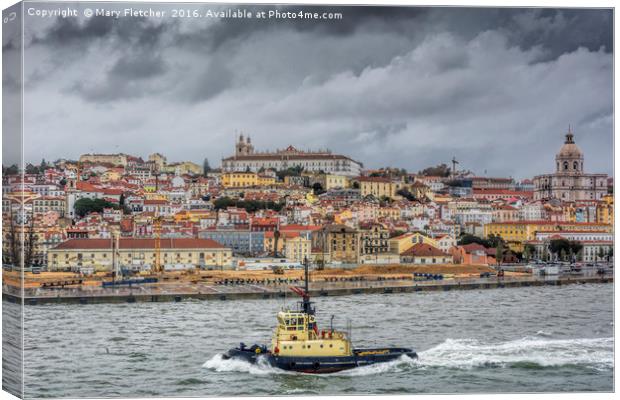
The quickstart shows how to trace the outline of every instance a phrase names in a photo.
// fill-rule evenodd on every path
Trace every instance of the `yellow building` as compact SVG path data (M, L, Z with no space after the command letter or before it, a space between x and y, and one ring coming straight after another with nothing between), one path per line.
M324 190L328 190L336 188L347 188L349 181L348 177L339 175L326 174L324 177L325 185L323 185Z
M550 232L573 231L598 231L613 232L613 225L597 223L563 222L549 221L508 221L506 222L497 222L484 225L484 236L488 238L491 235L499 236L507 243L511 250L518 251L523 251L523 244L525 241L534 240L536 232Z
M160 260L164 267L168 265L182 265L198 267L212 267L225 269L232 268L232 250L210 239L183 238L161 238L160 243ZM51 270L80 269L92 269L96 271L112 271L114 266L113 239L70 239L49 250L48 255L48 266ZM119 238L115 247L118 266L128 268L149 270L155 262L155 239Z
M614 202L613 195L609 194L604 196L603 195L601 202L597 205L596 212L596 218L598 223L613 225L614 221Z
M222 174L220 178L222 186L226 188L237 187L243 187L256 186L258 183L258 175L254 173L250 172L231 172Z
M220 178L222 186L226 188L233 188L257 186L267 186L275 184L277 178L265 175L261 175L251 172L230 172L222 174Z
M379 177L363 177L359 179L360 191L361 196L364 197L371 195L378 199L383 197L394 198L396 194L396 184L387 178Z
M183 222L187 221L195 223L199 223L201 219L215 218L218 214L216 212L207 210L184 210L179 212L174 215L174 222Z
M418 232L409 232L396 237L392 238L388 241L390 252L394 254L401 254L408 250L416 244L421 243L427 244L437 248L441 246L439 244L437 241Z
M271 176L263 175L258 175L257 178L257 185L260 186L267 186L274 185L276 182L276 178Z
M302 263L306 257L307 258L310 259L311 246L311 240L304 238L300 236L294 237L286 237L284 241L284 255L286 259L290 261L294 261Z

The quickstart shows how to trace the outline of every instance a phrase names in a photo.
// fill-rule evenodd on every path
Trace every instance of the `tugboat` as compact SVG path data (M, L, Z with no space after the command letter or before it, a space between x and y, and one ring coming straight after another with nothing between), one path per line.
M231 349L223 355L223 359L238 359L253 363L262 363L285 370L306 373L331 373L364 366L396 360L403 355L413 359L417 358L416 352L408 348L354 348L350 339L350 335L342 331L336 331L331 327L327 330L319 330L315 317L315 311L310 300L308 285L308 261L305 259L305 282L304 289L297 287L289 288L302 298L298 310L293 311L289 310L280 311L277 315L277 325L273 335L270 348L264 345L255 345L248 347L242 342L239 347Z

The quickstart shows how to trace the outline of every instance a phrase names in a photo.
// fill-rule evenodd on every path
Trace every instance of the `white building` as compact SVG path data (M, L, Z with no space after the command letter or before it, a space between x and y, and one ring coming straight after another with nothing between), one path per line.
M327 150L319 151L302 151L290 146L285 149L272 152L255 152L254 148L249 137L245 141L242 134L235 146L235 155L222 159L222 169L224 172L247 171L257 172L261 170L273 169L277 171L297 167L301 167L304 171L311 172L317 172L322 171L327 174L350 176L359 176L362 168L363 164L346 156L334 154Z
M556 173L541 175L534 177L534 200L540 200L556 198L565 201L594 200L600 200L607 192L607 174L588 174L584 173L584 155L574 141L573 134L569 129L565 142L556 157Z

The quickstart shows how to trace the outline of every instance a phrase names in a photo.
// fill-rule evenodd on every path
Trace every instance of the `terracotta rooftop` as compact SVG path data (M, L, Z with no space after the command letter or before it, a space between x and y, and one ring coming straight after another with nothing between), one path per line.
M416 256L420 257L437 256L449 256L437 248L428 244L424 243L418 243L413 246L400 255L407 256Z

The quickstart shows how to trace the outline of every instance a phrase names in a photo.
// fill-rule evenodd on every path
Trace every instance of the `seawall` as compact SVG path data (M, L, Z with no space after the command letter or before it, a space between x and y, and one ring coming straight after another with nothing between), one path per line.
M242 286L229 288L225 291L220 291L217 287L209 288L208 292L195 291L164 293L154 290L150 293L148 288L134 288L137 293L127 288L128 293L108 293L104 291L76 294L61 290L54 296L47 295L41 296L24 296L24 305L63 304L91 304L114 303L157 302L180 302L191 299L224 301L242 299L269 299L295 296L285 286L275 287L262 287L254 285L252 287ZM538 286L560 286L574 284L599 283L613 283L613 276L588 276L586 277L561 277L550 279L533 278L515 279L482 279L454 281L431 281L419 282L413 281L385 282L381 285L377 282L369 282L364 285L349 285L345 283L338 286L329 286L317 288L311 288L310 293L312 297L368 294L383 294L462 290L499 289ZM21 297L13 294L3 293L3 300L16 303L21 301Z

